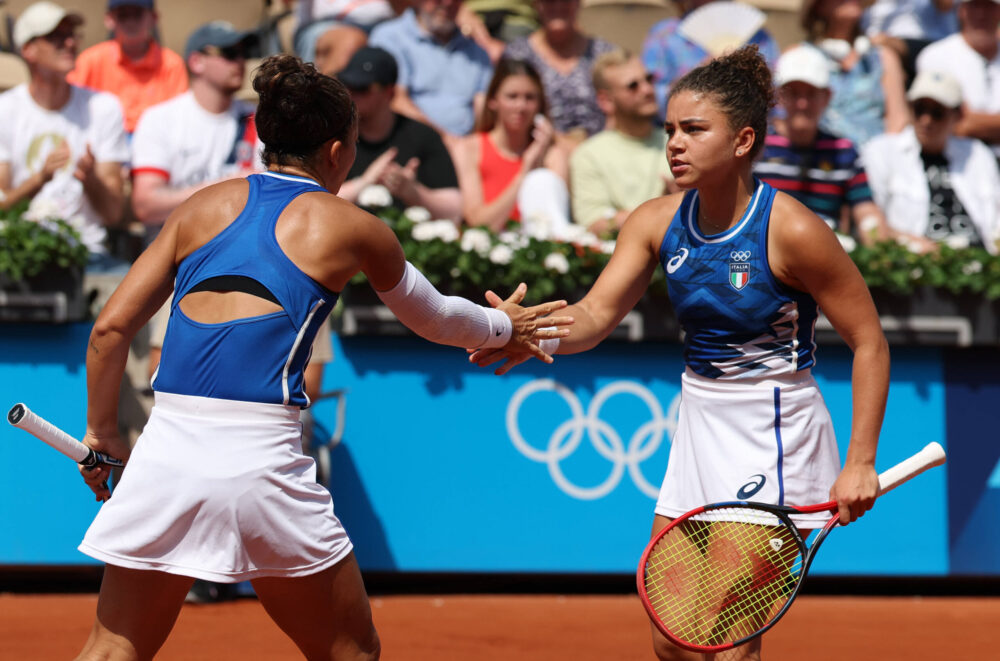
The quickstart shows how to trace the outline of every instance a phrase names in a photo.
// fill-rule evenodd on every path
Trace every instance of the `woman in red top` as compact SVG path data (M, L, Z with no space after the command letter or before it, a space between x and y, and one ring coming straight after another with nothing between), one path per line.
M532 214L522 208L527 201L523 196L526 179L544 179L544 185L528 187L550 193L558 199L539 200L534 194L530 197L546 208L553 204L559 210L565 209L559 222L568 221L568 195L566 187L568 172L568 155L555 144L555 130L546 116L547 109L541 79L531 64L522 61L503 59L498 62L487 92L486 101L477 123L477 130L460 141L455 154L456 168L463 199L463 216L467 225L486 227L494 231L501 231L511 219L519 221Z

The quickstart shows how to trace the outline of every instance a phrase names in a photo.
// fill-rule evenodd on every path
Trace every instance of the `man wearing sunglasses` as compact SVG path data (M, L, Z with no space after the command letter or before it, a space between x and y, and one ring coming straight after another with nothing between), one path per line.
M962 119L962 89L954 77L944 72L924 71L917 75L907 94L914 122L901 133L878 136L865 145L862 154L875 200L885 211L890 227L896 232L959 248L974 246L983 247L993 254L997 254L997 240L1000 236L1000 170L991 150L979 140L955 136L955 129Z
M592 74L597 102L606 117L606 128L582 142L573 152L570 159L571 204L575 223L585 226L593 233L599 235L616 232L635 208L644 202L672 190L672 178L666 156L666 135L656 124L658 108L651 77L639 57L620 48L598 56L594 64Z
M81 53L69 78L73 84L109 92L117 96L122 105L125 116L125 129L130 134L134 131L139 117L146 108L169 99L184 92L188 85L184 61L177 53L160 46L156 39L158 16L153 0L109 0L103 24L113 38L94 45Z
M105 246L106 228L120 222L124 204L121 164L129 159L120 104L113 95L70 85L67 78L75 63L82 17L50 2L38 2L24 9L13 26L13 43L29 68L29 82L0 94L0 208L7 209L26 199L30 201L28 213L39 218L54 217L65 219L77 227L91 256L87 269L91 272L124 271L127 265L110 257Z
M835 229L845 234L854 234L864 243L886 238L889 232L883 213L873 201L866 174L855 146L850 140L821 130L819 122L831 99L829 63L826 56L810 44L801 44L787 51L779 58L775 77L778 88L779 115L765 139L764 149L754 167L754 174L775 188L796 198Z

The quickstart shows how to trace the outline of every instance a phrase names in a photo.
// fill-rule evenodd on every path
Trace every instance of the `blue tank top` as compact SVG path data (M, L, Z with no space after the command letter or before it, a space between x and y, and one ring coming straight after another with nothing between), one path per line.
M757 181L757 187L743 216L735 226L723 233L707 236L702 234L697 223L699 201L697 190L687 192L662 241L659 256L666 275L670 300L685 332L685 364L696 373L709 378L734 379L793 374L814 365L814 328L819 308L811 296L783 285L772 275L767 257L767 232L775 190L770 185Z
M294 198L305 192L323 190L318 184L306 178L268 173L248 176L249 194L244 211L228 226L179 264L168 325L162 348L161 361L153 381L154 391L233 400L272 403L305 407L310 403L304 392L303 372L310 356L313 339L339 297L307 276L283 253L275 236L276 219ZM217 276L241 276L251 278L268 290L283 309L277 312L215 324L199 323L186 316L178 304L196 284Z

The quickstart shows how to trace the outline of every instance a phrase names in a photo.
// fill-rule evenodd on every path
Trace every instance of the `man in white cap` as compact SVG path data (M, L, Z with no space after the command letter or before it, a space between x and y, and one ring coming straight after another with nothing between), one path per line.
M990 145L996 155L1000 158L1000 37L997 32L1000 27L1000 0L960 0L957 10L960 27L959 32L929 45L923 49L917 59L916 68L918 73L925 71L944 71L952 75L960 85L965 108L962 119L954 128L956 135L978 138Z
M984 247L993 254L997 253L997 239L1000 234L1000 171L991 150L980 140L955 136L954 129L962 120L962 90L956 79L945 72L925 71L917 75L907 95L914 118L913 124L900 133L878 136L865 145L862 154L875 200L884 209L890 226L894 232L909 237L919 237L918 251L924 242L945 243L956 248L975 246Z
M784 116L774 122L773 131L766 136L764 151L753 169L756 175L777 189L793 196L823 219L834 229L846 234L856 234L861 241L867 243L888 237L888 228L884 216L872 199L865 172L854 144L848 139L827 133L819 128L820 120L831 98L829 61L817 48L803 43L785 52L778 60L776 76L779 103Z
M120 104L113 95L71 85L66 77L74 68L79 38L77 30L83 21L82 17L50 2L37 2L24 10L13 25L13 43L29 69L29 82L0 94L0 208L7 209L26 199L30 201L28 214L37 218L53 217L65 219L79 229L83 242L91 253L89 271L125 270L128 266L109 257L105 248L106 227L117 224L122 216L124 202L122 165L129 157Z

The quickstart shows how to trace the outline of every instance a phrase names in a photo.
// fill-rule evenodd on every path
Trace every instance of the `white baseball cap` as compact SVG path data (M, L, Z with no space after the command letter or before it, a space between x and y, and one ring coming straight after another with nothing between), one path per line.
M775 79L778 86L793 82L803 82L819 89L828 89L830 82L830 74L828 60L818 49L808 46L796 46L783 53L778 60Z
M957 80L951 75L942 71L921 71L915 78L907 94L907 99L912 102L924 98L933 100L948 108L958 108L962 102L962 90Z
M83 17L75 12L70 12L60 6L48 1L41 1L33 4L26 8L18 17L13 28L13 42L18 51L26 44L33 39L47 35L53 32L63 20L69 17L78 25L83 23Z

